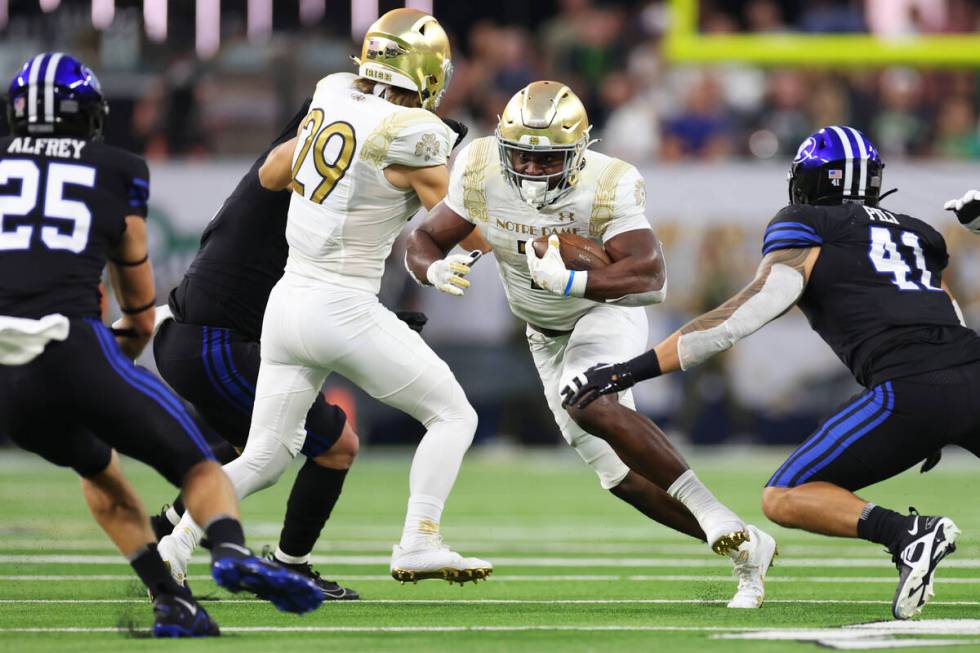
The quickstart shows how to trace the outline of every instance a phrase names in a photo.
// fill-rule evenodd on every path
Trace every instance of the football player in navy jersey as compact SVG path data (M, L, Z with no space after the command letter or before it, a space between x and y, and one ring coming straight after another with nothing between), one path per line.
M323 597L310 580L254 555L245 546L234 489L178 399L157 379L131 362L148 342L154 322L154 283L148 256L145 221L149 191L148 167L140 157L100 142L107 106L94 73L75 58L63 53L42 53L28 61L10 84L8 118L11 136L0 139L0 429L19 446L60 466L71 467L81 476L83 493L94 517L129 561L154 598L155 636L217 636L218 628L185 587L175 584L158 553L144 507L121 471L116 451L145 462L183 491L189 510L205 525L212 544L212 575L218 584L232 591L250 590L286 611L303 612L317 608ZM100 322L100 278L107 261L112 285L124 315L120 326L130 337L117 337Z
M943 237L927 224L911 216L879 208L883 165L873 144L855 128L832 125L812 134L800 147L789 174L789 205L778 212L764 233L762 261L753 282L721 306L694 319L650 351L627 362L595 366L561 390L568 410L578 410L600 395L620 391L641 380L692 367L728 348L796 305L866 390L841 407L806 440L771 477L763 494L763 509L769 518L784 526L839 537L857 537L884 545L892 553L900 578L893 602L893 615L901 620L915 615L933 595L933 572L940 561L954 551L959 530L950 518L900 514L858 498L855 491L903 472L921 461L934 465L943 446L957 444L980 457L980 410L973 393L980 381L980 337L962 324L959 308L941 279L949 257Z

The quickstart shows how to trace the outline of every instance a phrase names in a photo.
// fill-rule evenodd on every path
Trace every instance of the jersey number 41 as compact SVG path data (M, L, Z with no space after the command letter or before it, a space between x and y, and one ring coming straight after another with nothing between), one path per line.
M893 239L891 229L872 226L870 230L871 249L868 254L877 272L893 276L891 280L901 291L918 291L923 290L936 291L942 289L932 285L932 272L928 270L918 235L910 231L903 231L900 236L902 244L912 250L915 266L920 274L918 284L909 278L912 273L912 269L900 253Z

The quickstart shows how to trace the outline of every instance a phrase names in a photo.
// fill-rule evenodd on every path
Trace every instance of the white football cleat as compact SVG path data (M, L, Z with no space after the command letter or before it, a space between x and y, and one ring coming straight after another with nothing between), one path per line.
M731 554L734 564L734 574L738 580L738 590L726 607L751 610L762 606L765 595L765 578L777 552L776 542L771 536L754 526L750 525L746 527L750 538L740 545L737 551Z
M168 535L161 539L157 546L157 550L166 567L177 584L181 586L185 586L187 577L187 566L190 556L184 556L181 551L182 547L179 541L172 535Z
M491 562L471 557L463 557L442 543L441 537L437 535L426 538L426 542L419 548L407 550L398 545L394 545L390 568L392 578L402 582L414 582L427 579L441 579L449 582L462 584L468 581L476 581L487 578L493 571Z
M710 531L706 532L707 541L716 554L729 556L736 552L743 543L749 540L749 533L746 525L732 514L733 519L716 522L709 527Z
M940 516L921 516L916 515L914 525L893 556L893 561L899 570L900 580L893 601L893 617L901 620L908 619L920 613L925 604L935 596L933 586L935 569L944 558L956 550L955 542L961 532L951 519Z

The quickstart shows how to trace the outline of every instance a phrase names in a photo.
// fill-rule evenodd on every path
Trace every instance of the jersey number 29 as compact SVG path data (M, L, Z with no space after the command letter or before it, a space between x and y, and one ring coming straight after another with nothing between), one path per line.
M876 270L881 273L893 275L892 281L900 290L907 291L930 290L934 291L942 289L932 285L932 274L926 266L925 259L918 235L909 231L902 231L901 240L903 244L912 250L915 265L920 273L919 284L909 278L912 270L899 252L889 229L882 227L871 227L871 247L869 256Z
M87 245L91 223L91 214L84 202L64 198L64 190L66 183L92 188L95 184L96 173L93 167L73 164L50 163L47 168L43 210L43 217L68 221L72 224L71 232L66 234L53 224L40 227L41 240L47 248L54 250L67 250L77 254L83 251ZM20 179L20 193L15 195L0 195L0 251L11 250L26 250L30 248L35 226L21 225L9 231L4 223L7 216L25 216L32 212L39 202L40 170L34 161L22 159L0 159L0 186Z
M299 135L300 147L295 157L292 172L292 190L306 197L306 186L300 179L308 155L312 146L313 152L313 166L320 180L309 197L312 202L321 204L345 175L351 163L356 145L356 140L353 126L343 121L337 121L322 127L324 116L323 110L315 108L307 115L302 124ZM340 146L330 148L336 152L332 155L333 162L328 162L326 150L333 142Z

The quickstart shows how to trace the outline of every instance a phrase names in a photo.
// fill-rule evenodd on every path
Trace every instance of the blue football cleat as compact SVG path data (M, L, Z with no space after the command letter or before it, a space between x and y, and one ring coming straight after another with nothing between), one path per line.
M279 610L301 614L315 610L323 603L324 597L322 592L311 580L289 570L276 563L251 555L244 557L224 557L212 562L212 576L218 585L234 593L244 590L254 593L258 597L272 602Z
M184 598L167 594L161 594L154 599L154 612L155 620L153 628L153 636L159 638L212 637L220 635L219 627L210 617L203 607L197 604L193 598Z

